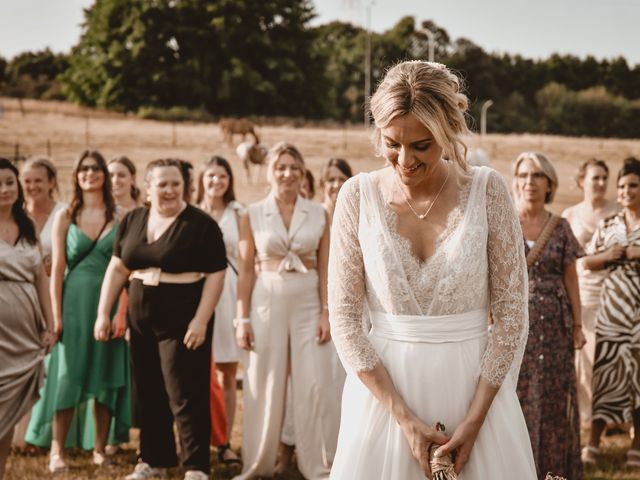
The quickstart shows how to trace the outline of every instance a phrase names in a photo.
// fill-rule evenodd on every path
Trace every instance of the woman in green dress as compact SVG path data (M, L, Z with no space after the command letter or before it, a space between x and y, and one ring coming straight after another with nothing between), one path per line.
M96 342L93 332L102 280L111 255L116 229L115 206L111 195L108 168L100 152L87 150L81 154L73 170L73 198L69 207L57 213L53 224L51 293L55 335L60 337L47 362L47 377L38 402L34 408L26 439L28 443L51 448L48 469L54 473L65 469L64 448L93 448L93 463L102 467L106 461L104 451L107 441L121 443L128 441L128 431L131 423L130 400L130 375L127 346L123 339L114 334L108 342Z

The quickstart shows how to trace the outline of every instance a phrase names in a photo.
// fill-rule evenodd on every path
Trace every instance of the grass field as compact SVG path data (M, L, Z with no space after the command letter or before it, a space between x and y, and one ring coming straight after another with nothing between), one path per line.
M208 156L219 154L229 159L236 174L236 196L245 204L263 197L268 192L263 169L261 180L253 185L248 185L240 163L232 148L222 143L220 132L215 124L175 124L146 120L109 112L85 110L69 104L24 100L22 113L17 99L0 98L0 156L13 156L17 149L20 155L50 155L59 169L61 197L67 198L70 187L70 173L73 161L80 151L88 147L99 150L108 158L117 155L128 155L141 170L147 161L161 157L177 157L192 161L196 167ZM478 136L467 138L468 146L484 148L492 159L492 166L509 178L511 161L522 151L541 151L550 157L558 170L560 186L551 210L557 213L580 200L580 193L572 181L578 165L590 156L606 159L614 173L619 167L623 159L630 155L640 156L640 140L627 140L557 137L533 135L489 135L482 139ZM300 148L310 169L317 177L324 163L331 157L341 156L347 159L356 171L372 170L383 165L383 160L374 156L368 133L362 127L336 128L301 128L266 126L258 126L258 133L265 144L272 144L283 139L292 142ZM624 454L630 442L626 436L606 438L603 446L604 454L598 467L587 471L587 480L640 480L640 470L628 471L624 469ZM62 478L75 479L94 478L98 479L119 478L129 473L135 458L135 441L122 455L116 457L116 465L109 470L97 471L92 468L88 454L79 453L71 459L72 472ZM7 480L40 479L45 473L46 456L26 456L14 455L9 459ZM238 447L242 439L239 424L241 406L231 442ZM213 478L230 478L236 472L217 468ZM175 470L170 478L182 478L182 472ZM302 478L293 471L286 478ZM616 193L610 185L609 196L613 198Z

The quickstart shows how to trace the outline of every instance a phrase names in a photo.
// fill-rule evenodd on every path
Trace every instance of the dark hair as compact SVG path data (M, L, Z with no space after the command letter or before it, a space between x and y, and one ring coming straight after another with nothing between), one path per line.
M223 157L215 155L203 163L203 164L198 175L197 188L196 203L200 203L203 199L204 195L204 191L203 180L205 171L213 166L220 166L224 168L229 178L229 184L227 189L223 195L223 202L227 205L236 199L234 189L234 176L229 162Z
M305 177L307 181L309 187L309 191L307 192L309 200L315 197L315 191L316 193L315 184L315 179L312 173L309 169L305 169Z
M191 176L191 172L194 168L192 163L186 160L179 159L177 160L179 163L181 172L183 177L184 184L184 188L183 195L188 204L190 200L189 196L190 192L189 191L190 183L193 179Z
M15 165L11 161L4 157L0 157L0 170L7 169L13 172L18 190L18 195L16 200L12 206L11 210L13 218L17 225L19 230L18 240L21 238L25 238L29 243L33 245L37 243L37 240L35 226L27 212L25 203L23 190L19 180L19 172Z
M324 184L327 180L328 173L330 168L334 167L341 171L347 178L351 178L353 175L352 170L349 164L345 159L339 158L331 158L327 163L323 169L322 172L319 183L321 188L323 188Z
M607 165L604 160L594 158L590 158L582 163L578 168L578 172L575 179L578 188L582 188L580 184L584 179L587 171L589 167L599 167L605 170L608 177L609 173L609 169Z
M136 176L136 168L134 164L128 157L124 156L119 156L111 159L108 163L108 165L115 163L121 164L129 171L132 176ZM132 199L137 201L140 196L140 190L134 181L131 187L131 191L130 194Z
M83 193L78 182L78 177L79 169L85 159L90 158L94 159L103 173L104 179L102 189L103 200L105 207L105 219L108 223L114 219L116 208L111 192L111 184L109 180L109 174L106 162L103 156L97 150L84 150L78 158L73 168L72 177L73 191L69 209L71 222L76 223L78 213L84 205Z
M640 178L640 162L637 158L633 157L629 157L625 159L622 167L618 173L617 182L623 177L630 174L634 174Z
M29 157L25 163L22 168L22 173L29 168L40 168L44 169L47 175L48 180L54 182L54 187L49 193L50 196L53 197L53 191L58 191L57 170L51 160L45 157Z

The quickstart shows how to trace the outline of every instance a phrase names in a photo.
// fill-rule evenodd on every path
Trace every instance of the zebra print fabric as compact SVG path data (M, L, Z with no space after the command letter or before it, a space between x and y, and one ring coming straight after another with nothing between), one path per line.
M640 260L623 260L608 265L608 275L603 283L599 309L596 319L596 343L593 379L593 419L599 419L611 423L620 423L631 420L631 412L640 407ZM591 254L600 253L617 244L628 246L640 246L640 228L627 232L623 212L604 220L595 232L589 249Z

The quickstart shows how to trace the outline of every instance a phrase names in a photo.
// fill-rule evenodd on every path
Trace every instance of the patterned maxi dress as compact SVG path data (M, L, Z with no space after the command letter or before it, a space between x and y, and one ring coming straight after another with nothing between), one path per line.
M566 268L581 255L581 248L566 220L561 219L541 253L529 272L529 336L519 376L518 393L529 431L539 477L543 479L548 472L564 476L569 480L582 480L583 471L580 455L580 437L576 390L576 377L574 365L573 322L571 307L563 282L563 274ZM528 254L530 246L524 245Z
M596 319L596 348L593 379L593 419L603 420L609 423L621 423L630 420L631 411L640 408L640 260L618 262L608 266L608 275L604 281L600 306ZM616 244L632 246L640 246L640 225L628 233L623 212L602 221L595 233L588 250L590 254L601 253Z

